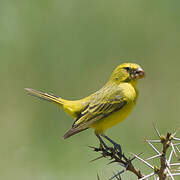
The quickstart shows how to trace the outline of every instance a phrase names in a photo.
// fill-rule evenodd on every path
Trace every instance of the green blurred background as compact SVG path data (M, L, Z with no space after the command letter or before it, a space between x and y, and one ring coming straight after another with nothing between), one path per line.
M179 122L180 112L180 82L179 78L180 68L180 1L156 0L147 1L141 0L66 0L0 0L0 75L1 97L0 112L1 116L0 125L0 179L7 180L80 180L89 180L96 179L96 173L100 175L101 179L108 179L120 166L114 165L106 166L106 160L89 163L97 154L88 149L88 145L98 146L98 142L91 129L79 134L65 141L62 137L72 124L72 119L54 105L27 95L23 88L29 87L43 91L50 91L64 98L71 99L78 99L88 95L103 86L116 66L124 62L135 62L141 65L146 72L146 78L139 81L140 96L136 107L127 120L120 125L108 130L107 134L122 145L124 152L145 152L145 156L153 154L148 146L143 143L144 138L155 137L152 124L156 122L161 132L172 131L180 126ZM123 179L137 179L127 172ZM136 160L136 164L142 168L142 164Z

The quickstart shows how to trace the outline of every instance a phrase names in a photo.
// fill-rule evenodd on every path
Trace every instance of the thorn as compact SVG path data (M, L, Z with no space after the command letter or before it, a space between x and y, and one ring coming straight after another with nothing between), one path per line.
M180 151L178 147L176 147L177 150L180 154Z
M174 133L172 135L174 136L179 132L180 128L179 128L177 129L176 129Z
M167 166L166 170L171 178L172 180L176 180L173 178L173 176L168 167Z
M106 165L109 165L118 161L114 160L112 161L111 161Z
M170 166L180 166L180 163L172 163L174 164L170 164Z
M96 158L90 161L91 162L93 162L100 159L104 157L103 155L101 156Z
M180 172L180 170L173 169L172 171L175 172Z
M170 153L168 161L167 161L170 166L171 159L173 154L173 148Z
M108 180L111 180L115 178L117 178L118 175L120 179L119 180L121 179L120 175L126 171L124 170L121 171L116 174L113 174L115 175Z
M172 145L177 146L179 146L180 144L180 143L175 143Z
M180 173L172 173L172 176L179 176L180 174ZM168 176L169 176L169 175L168 174Z
M176 146L180 145L180 143L174 143L174 146Z
M161 136L157 128L156 127L155 123L153 123L153 126L158 136L161 137Z
M154 167L146 161L141 158L138 156L132 153L132 155L133 155L138 159L144 163L152 169L154 170Z
M148 141L152 143L160 143L162 141L160 140L146 140L146 143Z
M150 143L152 142L147 141L147 142L153 149L159 156L160 154L160 152Z
M96 147L92 146L88 146L89 148L96 149Z
M153 156L146 159L146 160L150 160L161 156L161 154L159 154L154 156Z
M172 142L170 142L170 144L172 148L172 150L173 150L176 157L177 157L177 156L174 146Z
M173 140L180 141L180 139L178 138L173 137Z
M95 152L102 151L104 149L96 148L98 147L88 146L90 148L94 150Z
M130 159L131 162L135 159L137 158L135 157L134 157ZM143 153L141 152L136 155L138 156L142 154Z
M113 173L117 180L121 180L121 176L118 174Z

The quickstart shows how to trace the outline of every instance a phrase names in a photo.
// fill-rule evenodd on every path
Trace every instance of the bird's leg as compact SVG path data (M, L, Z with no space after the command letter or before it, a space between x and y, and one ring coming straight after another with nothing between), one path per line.
M121 154L122 154L122 150L120 144L115 143L114 141L107 136L103 134L102 136L114 145L115 150L119 152Z
M109 148L108 147L102 139L99 134L95 134L98 139L100 143L100 148L98 149L102 149L104 147L107 151Z

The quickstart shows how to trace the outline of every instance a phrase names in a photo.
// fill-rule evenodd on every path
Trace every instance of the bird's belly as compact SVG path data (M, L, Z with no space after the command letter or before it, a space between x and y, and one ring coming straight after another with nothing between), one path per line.
M94 129L96 133L101 134L103 134L105 130L109 128L118 124L124 120L132 110L135 104L136 103L130 103L128 104L118 111L113 113L107 117L104 118L92 124L91 127L92 128Z

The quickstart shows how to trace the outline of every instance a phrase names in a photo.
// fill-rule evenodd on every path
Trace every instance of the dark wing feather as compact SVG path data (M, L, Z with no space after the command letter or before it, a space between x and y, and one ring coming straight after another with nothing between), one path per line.
M111 89L106 89L102 89L95 93L92 97L89 104L88 105L81 113L78 118L74 123L71 129L65 134L64 138L67 138L75 134L88 128L93 123L110 115L110 114L119 110L127 104L126 98L124 97L122 92L121 89L113 88L111 86ZM107 90L108 90L108 94L107 91Z
M102 103L98 105L91 108L91 106L84 112L82 112L81 117L75 121L73 127L75 126L77 127L83 124L89 125L95 122L96 121L108 116L112 113L117 111L121 109L127 102L128 101L122 100L121 102L117 101L118 102L109 103L111 102Z

